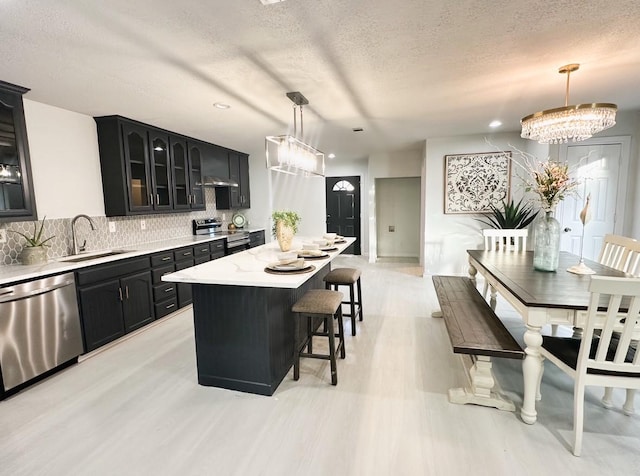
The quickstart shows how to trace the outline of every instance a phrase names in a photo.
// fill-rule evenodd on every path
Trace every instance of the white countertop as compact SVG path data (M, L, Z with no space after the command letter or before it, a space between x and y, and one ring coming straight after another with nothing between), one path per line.
M338 250L330 252L327 258L319 260L307 260L307 263L315 267L314 271L298 274L285 273L279 274L272 274L265 272L265 266L278 261L277 256L280 252L277 242L273 242L186 269L162 276L163 281L197 284L207 284L283 288L297 288L328 264L347 247L354 242L356 238L346 238L346 243L335 245ZM311 242L314 238L295 237L292 244L292 250L301 250L303 242Z
M117 250L126 252L114 255L78 262L67 262L61 261L68 257L55 258L43 264L31 265L6 265L0 266L0 285L26 280L73 271L77 269L133 257L146 255L167 250L226 238L223 236L197 236L190 235L182 237L117 248ZM85 253L89 255L106 250L96 250ZM250 232L264 230L262 228L246 230Z

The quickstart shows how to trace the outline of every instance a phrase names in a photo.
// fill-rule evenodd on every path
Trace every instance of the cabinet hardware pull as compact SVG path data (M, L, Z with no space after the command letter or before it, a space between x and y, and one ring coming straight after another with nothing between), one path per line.
M129 299L129 291L128 286L129 285L125 286L125 291L126 299Z
M149 194L149 199L150 205L153 205L154 203L153 199L153 195L151 194Z
M192 254L189 252L185 252L184 251L183 256L189 256Z
M156 202L159 206L160 202L160 199L159 194L156 194Z
M208 251L208 248L203 248L199 251L204 252Z
M171 309L169 308L175 307L175 304L173 303L171 304L170 304L165 307L167 309Z
M171 259L171 257L169 256L164 256L166 257L162 257L161 260L162 261L167 261Z
M166 288L164 292L167 293L173 291L174 288L172 287L168 288Z
M122 290L119 286L119 299L122 303L123 299Z
M191 204L192 202L192 195L190 194L188 195L187 196L187 200L188 204Z

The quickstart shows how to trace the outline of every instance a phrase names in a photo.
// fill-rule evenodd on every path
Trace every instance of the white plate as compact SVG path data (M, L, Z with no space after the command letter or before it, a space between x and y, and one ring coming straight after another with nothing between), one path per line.
M320 258L327 257L329 253L323 252L319 254L314 254L310 253L310 250L300 250L302 251L298 251L298 257L309 258ZM316 251L320 251L322 250L318 250Z
M286 265L273 264L268 266L269 269L277 271L298 271L307 269L312 265L306 264L301 267L292 264Z
M241 228L245 226L246 222L246 219L243 214L237 213L233 215L232 220L233 223L236 227Z
M337 249L335 245L331 245L327 246L319 247L320 251L332 251Z

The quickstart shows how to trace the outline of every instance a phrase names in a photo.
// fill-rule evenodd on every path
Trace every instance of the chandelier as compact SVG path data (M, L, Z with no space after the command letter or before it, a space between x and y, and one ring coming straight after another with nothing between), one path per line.
M569 82L571 72L579 70L579 64L569 64L560 68L558 73L567 74L565 102L565 106L534 113L521 119L522 130L521 137L537 141L544 144L554 144L565 143L571 140L575 142L585 140L597 133L614 126L617 106L609 103L599 103L568 105L569 97Z
M267 165L269 169L294 175L299 174L324 176L324 153L307 144L303 140L303 106L309 104L308 100L299 92L290 92L286 94L293 103L294 121L294 135L266 136L265 141L265 149ZM297 134L297 108L299 108L300 122L300 139Z

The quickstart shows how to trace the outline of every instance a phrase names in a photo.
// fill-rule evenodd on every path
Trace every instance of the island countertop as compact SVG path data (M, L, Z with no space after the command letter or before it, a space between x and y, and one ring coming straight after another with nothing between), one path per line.
M271 274L266 272L265 268L270 264L278 261L277 255L281 252L276 241L238 253L162 276L162 281L184 283L281 288L295 289L299 287L323 268L355 241L355 238L346 237L346 243L336 244L336 251L328 251L329 256L323 259L306 260L316 268L312 271L298 274L294 273ZM292 250L301 250L304 242L311 242L314 238L295 237L292 244Z

